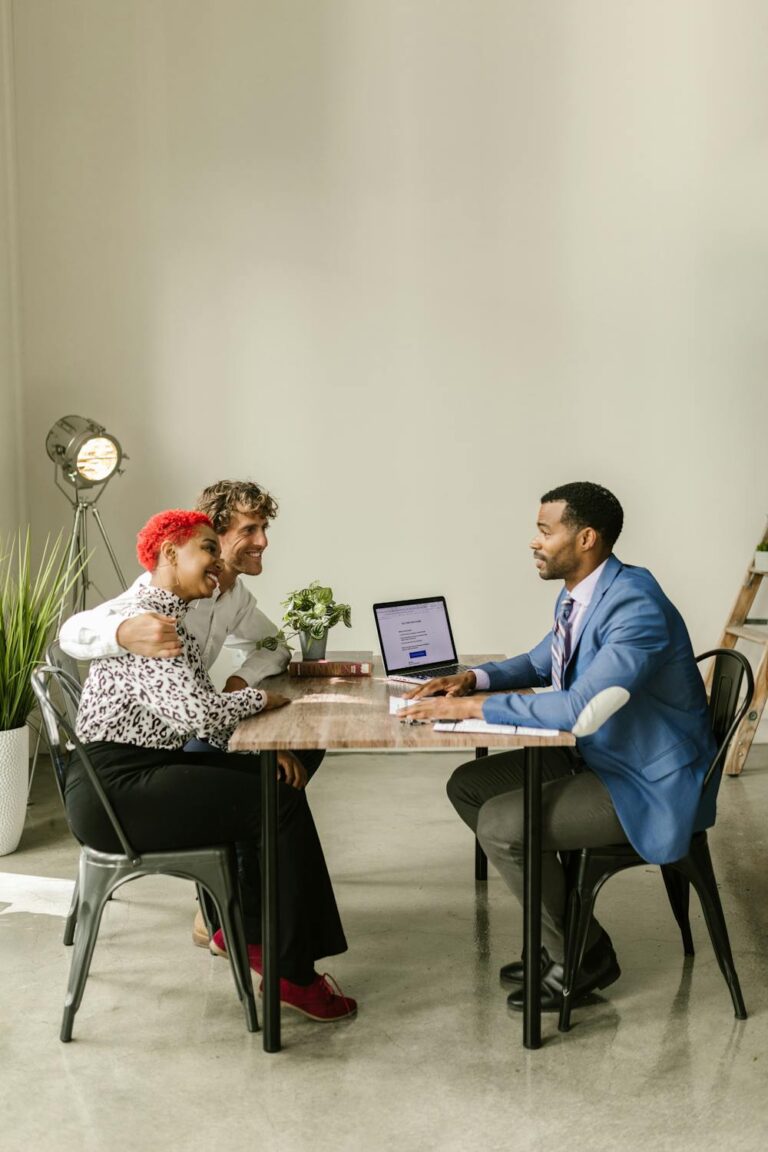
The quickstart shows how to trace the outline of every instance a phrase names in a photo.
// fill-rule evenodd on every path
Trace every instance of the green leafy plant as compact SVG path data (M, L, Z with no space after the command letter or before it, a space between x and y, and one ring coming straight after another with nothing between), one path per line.
M263 639L258 646L274 651L281 644L285 644L290 639L304 632L313 638L319 640L334 626L339 623L344 623L346 627L351 627L351 606L347 604L338 604L334 601L332 588L321 585L319 581L314 581L306 587L292 591L282 603L286 610L283 617L283 623L292 631L288 636L283 629L274 636Z
M33 670L42 660L52 629L58 618L63 602L82 569L84 562L79 556L69 563L61 537L50 544L47 540L37 569L32 566L29 530L22 536L22 532L6 546L0 540L0 730L5 731L23 727L35 704L30 678Z
M768 540L762 542L757 545L755 550L761 552L768 552Z
M309 586L290 592L282 604L286 609L282 621L296 633L307 632L315 639L319 639L337 623L343 622L347 627L351 627L351 605L334 603L332 588L319 585L319 581L313 581Z

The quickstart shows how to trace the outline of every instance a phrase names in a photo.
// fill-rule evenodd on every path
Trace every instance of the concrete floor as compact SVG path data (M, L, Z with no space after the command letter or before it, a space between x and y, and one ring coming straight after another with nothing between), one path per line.
M768 1145L767 880L768 746L759 746L741 777L724 781L712 847L734 951L750 1018L737 1023L695 899L692 920L698 955L685 962L657 868L637 869L612 879L600 898L600 915L616 946L624 975L594 1006L577 1010L573 1032L560 1036L553 1017L545 1017L545 1046L535 1053L521 1048L521 1021L509 1017L496 974L500 964L520 954L521 920L497 877L475 888L471 839L444 798L444 784L457 755L330 755L310 787L351 951L328 964L343 988L361 1002L358 1019L331 1027L284 1013L282 1054L264 1055L260 1036L247 1034L227 963L190 944L194 892L180 881L148 879L126 886L107 909L72 1044L57 1040L69 954L60 941L69 885L23 881L23 876L72 880L78 852L64 825L46 766L39 770L20 851L0 860L0 1068L0 1147L6 1152L88 1152L264 1149L271 1152L342 1150L570 1150L762 1150Z

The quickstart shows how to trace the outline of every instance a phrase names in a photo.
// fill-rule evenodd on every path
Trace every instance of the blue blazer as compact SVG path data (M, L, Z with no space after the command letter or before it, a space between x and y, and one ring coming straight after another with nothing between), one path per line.
M716 751L703 683L683 620L648 570L623 564L611 554L601 574L564 673L561 691L529 695L495 695L484 701L483 714L486 721L571 731L584 707L603 689L617 686L629 692L629 700L593 734L576 739L579 753L608 789L626 835L637 852L652 863L668 863L687 854L692 833L714 823L718 782L715 777L702 797L702 780ZM551 684L551 633L529 653L504 661L480 666L488 673L492 692ZM555 610L566 593L563 587Z

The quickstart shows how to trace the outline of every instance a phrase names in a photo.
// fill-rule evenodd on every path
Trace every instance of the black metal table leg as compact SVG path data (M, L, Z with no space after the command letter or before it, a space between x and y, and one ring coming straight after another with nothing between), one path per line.
M487 858L477 839L475 839L475 880L481 882L487 882ZM475 755L476 759L487 757L488 753L488 748L478 747L475 751Z
M524 757L524 942L523 950L524 964L524 983L523 1042L525 1048L534 1049L541 1047L541 991L540 968L541 936L541 801L540 748L526 746Z
M278 888L277 817L277 755L275 751L262 751L260 760L262 792L262 948L263 970L263 1051L273 1053L281 1050L281 1027L279 993L279 946L278 942L279 920Z

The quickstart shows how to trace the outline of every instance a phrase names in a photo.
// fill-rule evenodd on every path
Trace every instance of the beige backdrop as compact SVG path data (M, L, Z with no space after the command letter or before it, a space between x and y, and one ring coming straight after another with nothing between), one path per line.
M269 485L282 503L258 594L272 613L289 587L320 577L355 607L353 632L333 635L332 647L373 646L372 600L444 592L462 648L521 650L547 629L555 589L539 583L527 552L540 493L554 483L589 477L615 489L628 514L619 556L651 567L688 619L697 648L715 641L767 512L768 246L768 6L761 0L409 0L1 0L12 83L3 86L4 155L18 209L1 200L0 258L18 252L16 293L10 273L0 295L1 332L19 337L24 433L14 433L12 355L2 356L2 484L9 494L23 476L27 513L40 533L69 524L69 509L55 489L43 442L50 425L67 412L93 416L118 435L131 458L101 504L115 547L132 575L135 529L160 507L188 504L203 483L222 476L251 476ZM105 593L116 583L99 556L93 568Z

